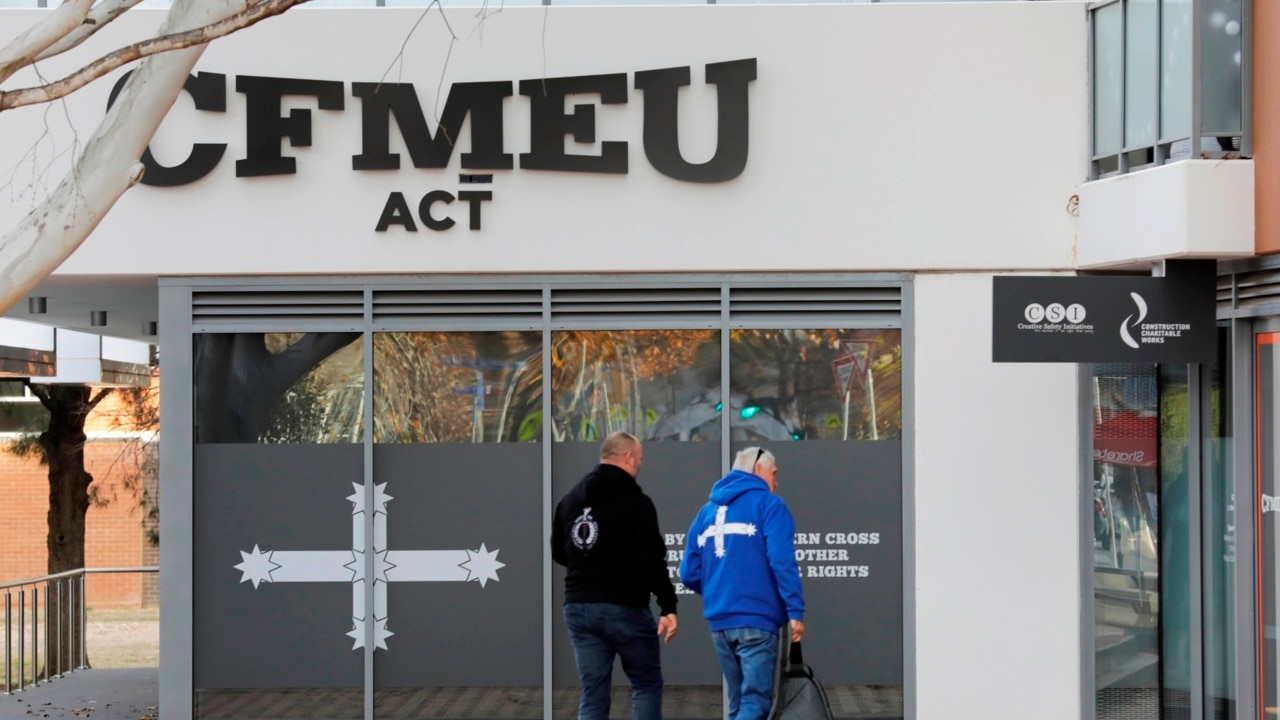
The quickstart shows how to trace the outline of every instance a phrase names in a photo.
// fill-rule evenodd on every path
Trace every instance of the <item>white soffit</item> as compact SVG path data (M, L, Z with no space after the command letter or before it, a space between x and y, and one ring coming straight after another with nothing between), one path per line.
M1255 250L1254 227L1254 164L1252 160L1188 160L1086 183L1080 187L1079 231L1077 241L1077 263L1081 269L1115 267L1172 258L1233 258L1253 256Z
M54 328L40 324L0 318L0 377L50 377L56 373L55 339Z
M50 376L31 379L35 382L45 384L81 384L99 386L130 386L143 387L150 384L149 345L145 343L101 336L62 328L56 330L57 350L57 373Z

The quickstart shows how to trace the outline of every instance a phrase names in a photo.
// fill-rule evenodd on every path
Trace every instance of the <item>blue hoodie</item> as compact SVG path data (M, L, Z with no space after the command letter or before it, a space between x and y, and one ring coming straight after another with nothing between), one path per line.
M749 472L734 470L716 483L711 490L709 503L702 508L689 529L684 557L680 566L680 579L686 587L704 596L704 614L713 631L749 627L775 632L790 619L802 621L805 607L799 569L794 556L795 523L783 499L772 493L762 478Z

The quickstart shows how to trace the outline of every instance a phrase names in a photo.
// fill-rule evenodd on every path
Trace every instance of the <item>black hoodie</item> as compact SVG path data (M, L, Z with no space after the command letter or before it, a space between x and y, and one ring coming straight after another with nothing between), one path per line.
M632 606L648 606L650 593L656 596L662 615L675 613L677 601L665 560L666 548L659 530L656 509L632 476L621 467L601 463L585 476L558 504L552 529L551 550L554 561L567 567L565 603L604 602Z

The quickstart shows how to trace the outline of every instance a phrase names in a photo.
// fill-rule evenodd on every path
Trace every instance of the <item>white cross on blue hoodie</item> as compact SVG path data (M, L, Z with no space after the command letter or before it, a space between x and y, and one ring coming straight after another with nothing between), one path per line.
M684 557L680 566L681 583L703 596L704 614L713 631L748 627L775 632L790 619L802 621L805 607L801 579L794 552L795 522L783 499L771 492L762 478L749 472L733 470L712 487L709 502L700 511L689 529Z

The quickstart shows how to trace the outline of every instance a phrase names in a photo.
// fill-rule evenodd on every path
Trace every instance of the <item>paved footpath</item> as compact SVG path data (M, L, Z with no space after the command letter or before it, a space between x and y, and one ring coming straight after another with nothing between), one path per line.
M82 720L158 720L158 668L135 669L96 669L82 670L7 695L0 692L0 720L29 720L33 719L69 720L78 718Z

